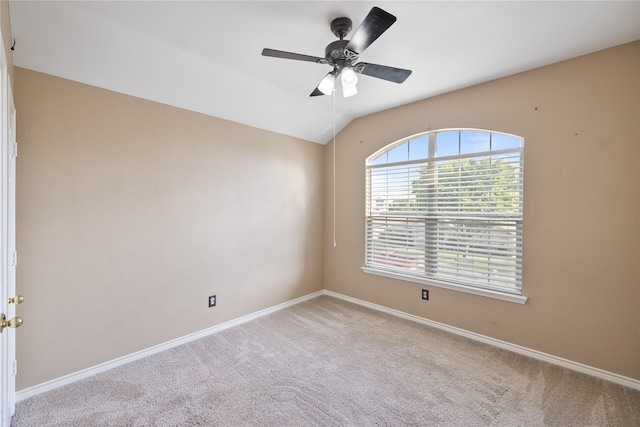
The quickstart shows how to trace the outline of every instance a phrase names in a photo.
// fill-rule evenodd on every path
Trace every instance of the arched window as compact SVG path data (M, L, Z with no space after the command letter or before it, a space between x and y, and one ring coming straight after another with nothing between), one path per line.
M499 132L471 129L449 129L419 134L391 144L366 159L366 261L363 269L367 272L483 294L520 295L522 286L523 157L523 138ZM522 297L511 299L524 303Z

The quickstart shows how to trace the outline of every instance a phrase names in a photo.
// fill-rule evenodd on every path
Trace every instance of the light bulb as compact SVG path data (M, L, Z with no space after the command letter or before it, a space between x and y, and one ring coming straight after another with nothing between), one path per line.
M342 70L341 74L341 78L343 86L354 86L357 84L358 80L357 76L353 69L350 67L346 67Z

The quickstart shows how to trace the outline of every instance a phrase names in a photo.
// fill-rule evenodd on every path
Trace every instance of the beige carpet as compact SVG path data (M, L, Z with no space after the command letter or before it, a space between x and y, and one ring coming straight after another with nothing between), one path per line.
M176 348L20 402L12 426L346 426L484 426L640 426L640 392L594 378L329 297L323 296Z

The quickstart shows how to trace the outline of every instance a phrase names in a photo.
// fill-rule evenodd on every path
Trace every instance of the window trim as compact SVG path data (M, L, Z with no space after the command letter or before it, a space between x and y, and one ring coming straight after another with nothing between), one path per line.
M438 287L482 296L511 302L525 304L528 299L525 295L514 294L476 287L467 286L460 284L438 281L438 280L409 275L364 266L360 269L365 273L400 280L408 281L418 283L425 285Z
M381 269L367 265L367 249L365 249L365 264L360 268L364 273L431 286L468 293L520 304L525 304L529 298L520 292L515 292L503 291L441 280L437 278L406 274L400 271L394 271L385 269ZM381 167L400 166L406 164L414 164L415 160L400 161L381 164L373 164L369 163L369 159L375 159L385 152L388 152L410 140L430 134L436 135L440 133L450 131L463 132L467 131L493 133L513 136L522 139L522 137L504 132L473 128L445 128L447 129L430 130L412 135L386 145L370 155L365 163L365 170L374 169ZM485 152L470 153L470 157L474 157L478 155L494 154L500 154L501 151L513 151L510 149ZM460 158L460 155L443 157L441 160L447 160L450 158ZM367 222L365 220L365 233L368 233ZM432 154L430 151L429 157L430 159ZM433 147L430 142L429 147ZM520 150L523 150L522 145Z

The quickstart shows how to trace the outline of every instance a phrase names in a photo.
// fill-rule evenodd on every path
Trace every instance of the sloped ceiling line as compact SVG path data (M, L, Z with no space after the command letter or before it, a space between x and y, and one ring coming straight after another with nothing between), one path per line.
M358 83L359 94L349 100L338 96L336 124L338 132L355 118L450 91L606 48L640 39L640 2L419 2L411 1L355 2L185 1L10 1L10 17L13 36L17 41L13 64L26 68L322 144L329 142L333 134L333 103L330 96L310 98L309 94L329 70L323 65L263 57L259 53L266 47L322 57L326 45L336 39L329 29L330 20L340 15L350 17L356 27L374 5L397 16L397 22L363 53L361 61L412 69L414 73L401 85L365 76Z

